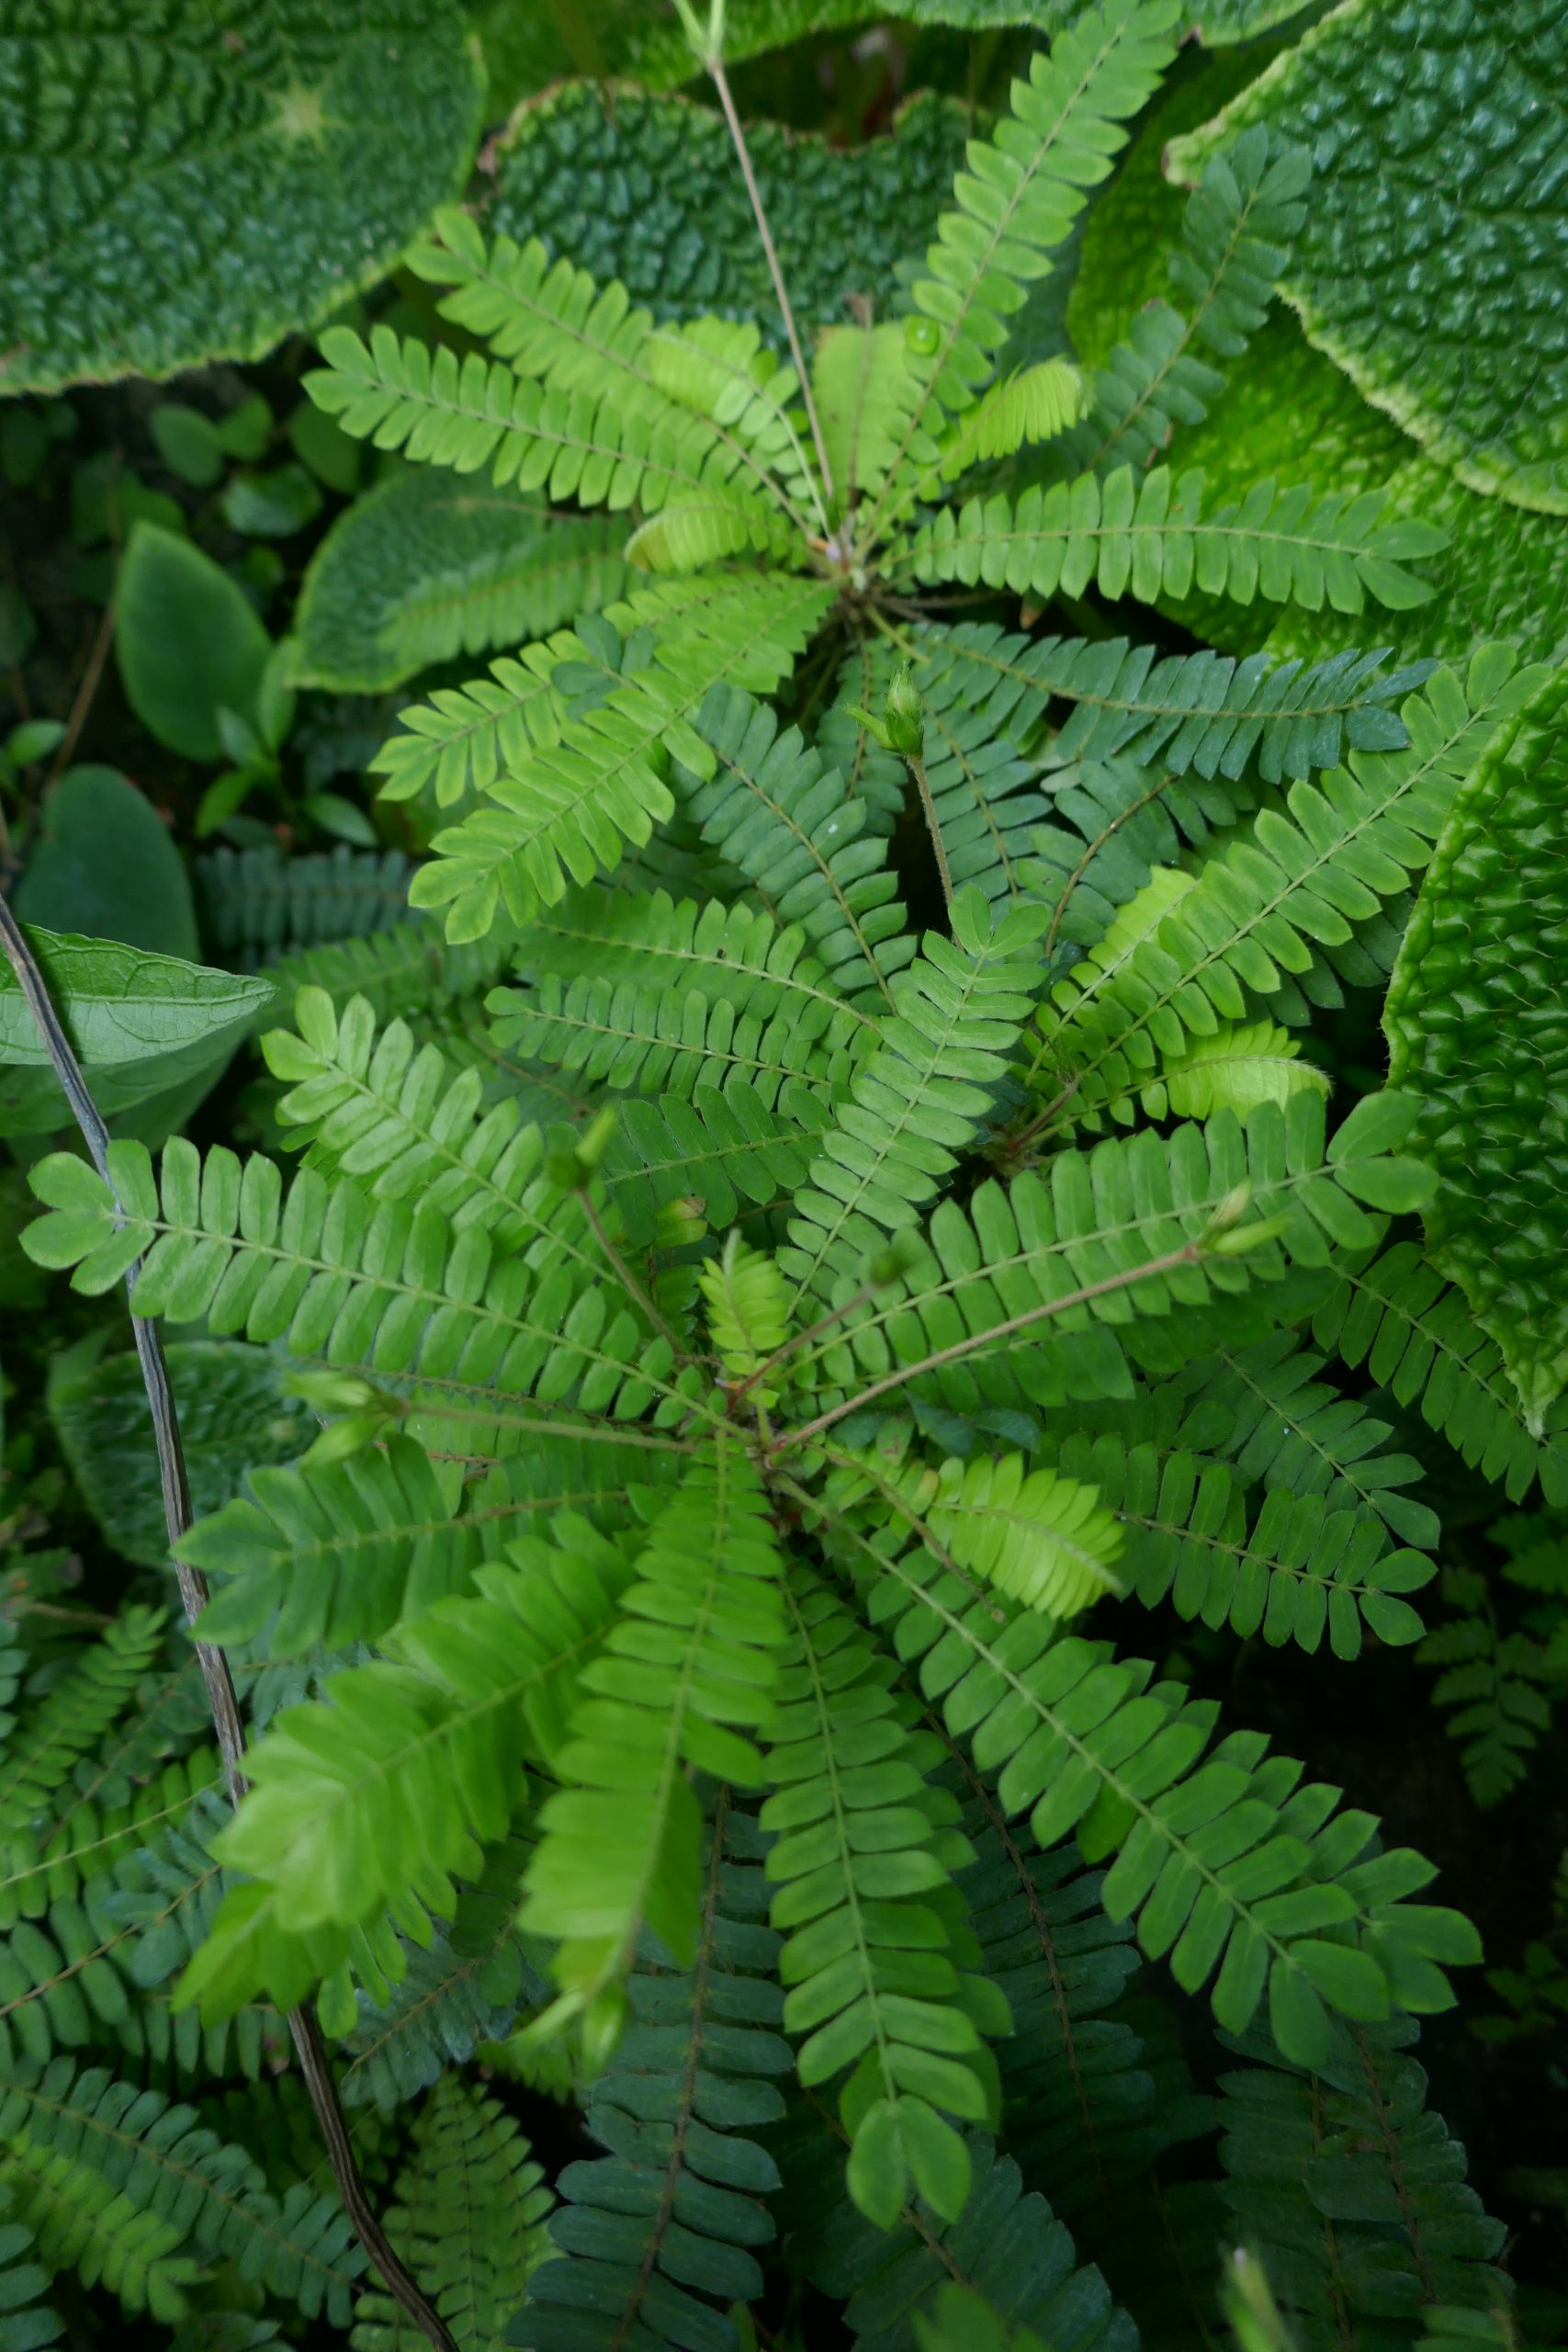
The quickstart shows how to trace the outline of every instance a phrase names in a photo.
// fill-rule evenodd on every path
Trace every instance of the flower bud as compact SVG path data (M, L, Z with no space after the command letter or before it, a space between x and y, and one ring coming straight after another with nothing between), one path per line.
M906 757L919 757L923 747L923 717L920 698L909 666L902 663L894 673L889 683L885 709L886 741L889 749Z

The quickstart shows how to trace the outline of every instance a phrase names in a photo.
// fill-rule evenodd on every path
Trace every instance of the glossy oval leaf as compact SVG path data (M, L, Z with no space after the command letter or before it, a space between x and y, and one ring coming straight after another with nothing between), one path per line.
M456 0L314 0L304 11L278 0L240 0L218 12L202 0L167 0L154 11L111 11L89 26L72 0L42 0L7 26L8 69L0 85L0 141L8 161L1 189L0 388L9 394L132 374L159 377L216 358L257 359L290 330L313 324L383 274L437 205L460 187L479 133L479 88L473 52Z
M225 709L250 719L271 645L267 631L239 585L191 542L145 521L135 526L116 590L115 640L119 672L133 710L161 743L192 760L209 762L226 757L219 714Z

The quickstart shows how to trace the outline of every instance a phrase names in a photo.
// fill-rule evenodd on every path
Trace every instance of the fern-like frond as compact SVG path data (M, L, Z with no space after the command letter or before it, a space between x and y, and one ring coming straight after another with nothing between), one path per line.
M921 1234L908 1234L904 1271L874 1302L851 1304L859 1273L838 1277L830 1302L845 1310L840 1330L800 1350L800 1373L826 1358L832 1381L869 1399L914 1381L959 1413L1026 1396L1042 1405L1132 1394L1119 1332L1147 1370L1174 1370L1186 1357L1182 1318L1170 1313L1280 1275L1285 1258L1308 1266L1325 1264L1330 1242L1353 1234L1362 1245L1378 1230L1357 1202L1367 1191L1417 1181L1411 1160L1383 1159L1409 1135L1413 1109L1396 1098L1373 1098L1352 1113L1325 1153L1322 1098L1303 1093L1283 1109L1265 1103L1242 1126L1228 1112L1161 1140L1151 1133L1053 1159L1047 1182L1030 1175L978 1188L964 1209L944 1201ZM1209 1251L1204 1239L1241 1193L1249 1194L1247 1215L1276 1231L1240 1258Z
M727 581L722 595L659 632L650 661L583 718L565 721L556 740L526 751L485 787L484 803L461 823L436 835L434 859L420 869L411 888L411 902L445 910L448 937L459 941L483 936L502 903L519 922L560 899L570 880L581 883L617 865L628 845L647 842L655 823L674 814L675 803L663 771L671 753L702 780L714 775L715 756L693 722L713 685L727 678L764 693L778 686L829 602L830 592L820 582L767 574ZM477 736L467 719L459 756L472 763Z
M340 843L331 851L289 856L275 844L241 849L220 847L195 861L202 908L213 940L231 967L249 969L274 963L299 949L383 933L406 918L410 860L394 849L360 850Z
M1201 470L1174 476L1164 465L1139 476L1124 464L1102 481L1091 473L1012 496L999 492L944 508L889 552L889 568L927 582L980 584L1040 600L1079 595L1092 584L1110 600L1129 594L1145 603L1198 591L1250 605L1257 597L1356 615L1369 596L1398 611L1425 602L1433 592L1405 565L1439 552L1444 536L1428 524L1406 518L1384 520L1388 495L1381 490L1315 496L1310 487L1280 488L1270 476L1253 486L1242 499L1203 513Z
M1028 1607L1064 1619L1125 1588L1118 1565L1124 1544L1123 1531L1092 1483L1046 1468L1031 1469L1021 1455L1012 1454L945 1461L934 1466L916 1461L886 1479L869 1461L863 1471L882 1498L929 1539L934 1556L949 1559ZM847 1498L842 1489L830 1490L837 1504ZM856 1471L845 1457L852 1489Z
M797 922L783 926L765 910L740 902L675 900L665 890L622 892L598 886L573 891L523 929L516 948L517 969L533 978L547 975L566 981L592 975L680 992L695 986L711 1003L724 1000L739 1012L773 1013L790 1006L803 1018L825 1001L838 1013L843 999L807 944L805 927ZM873 1014L850 1007L840 1028L863 1030L869 1044L877 1033Z
M792 442L785 419L793 377L787 372L770 401L773 354L762 354L756 327L713 319L676 332L654 329L649 312L633 306L618 281L599 288L588 273L561 256L553 260L536 237L521 246L504 234L489 245L470 217L451 206L434 217L434 236L415 243L409 265L429 281L452 288L438 304L444 317L481 338L522 377L537 379L554 392L615 396L619 413L666 427L682 409L709 426L705 438L695 441L715 480L731 476L753 499L787 501L805 487L798 434ZM682 346L708 363L700 375Z
M703 783L682 794L688 812L716 852L757 887L780 922L800 925L837 990L862 1009L880 1012L890 1001L889 978L913 953L885 842L866 827L864 809L793 728L781 732L773 711L730 684L718 684L708 693L695 723L707 749Z
M778 2184L773 2155L752 2133L774 2121L784 2106L775 2080L790 2068L789 2048L777 2030L781 1996L773 1976L778 1940L768 1929L755 1825L734 1811L721 1788L700 1867L695 1932L683 1967L645 1956L626 1982L629 2019L617 2049L587 2098L586 2127L607 2153L568 2166L559 2184L562 2200L548 2226L560 2256L537 2271L514 2334L536 2352L581 2352L585 2345L616 2340L660 2352L660 2347L728 2346L736 2341L728 2314L763 2291L759 2255L774 2235L766 2199Z
M303 383L311 399L350 435L465 475L489 466L494 482L543 492L554 504L573 497L583 507L620 512L637 503L648 513L684 497L727 494L745 514L750 546L778 550L787 545L785 518L761 495L735 481L749 458L738 443L728 446L708 422L657 394L633 403L595 378L570 390L521 376L508 364L399 336L379 322L366 342L346 326L328 327L320 339L327 368L308 372Z
M699 1284L706 1306L709 1333L728 1380L733 1383L747 1382L783 1344L789 1330L786 1295L780 1272L769 1254L750 1248L732 1230L718 1259L710 1261L699 1273ZM757 1403L766 1405L775 1400L777 1390L758 1389Z
M195 2265L183 2254L164 2267L162 2256L184 2245L213 2261L234 2261L240 2278L289 2300L308 2319L321 2314L339 2328L348 2324L352 2288L367 2259L336 2198L298 2184L279 2199L267 2190L253 2157L198 2123L194 2109L93 2067L79 2074L62 2057L43 2069L18 2069L0 2096L0 2127L8 2146L3 2163L13 2182L25 2181L25 2205L47 2260L82 2261L72 2243L79 2230L88 2248L117 2216L126 2237L140 2238L121 2280L104 2265L102 2275L129 2305L165 2317L154 2298L167 2287L177 2316L180 2285L196 2276Z
M134 1605L122 1611L99 1640L81 1654L34 1708L25 1712L0 1760L0 1839L32 1829L77 1758L95 1747L129 1706L137 1685L160 1647L164 1623L163 1612Z
M1527 698L1537 671L1517 671L1511 649L1493 646L1474 657L1464 684L1445 670L1403 706L1411 747L1402 753L1359 752L1316 785L1295 784L1287 796L1289 813L1265 808L1240 839L1209 861L1190 890L1130 956L1083 967L1053 988L1037 1053L1038 1080L1070 1119L1096 1121L1108 1100L1131 1097L1152 1076L1159 1057L1180 1055L1190 1038L1213 1034L1222 1021L1244 1020L1293 975L1310 971L1315 950L1352 939L1352 924L1377 912L1426 864L1463 776L1494 729Z
M793 519L804 529L807 514L825 530L827 520L816 472L805 447L807 424L794 368L782 365L754 323L710 316L654 331L645 350L649 373L663 392L724 427L759 460L791 506Z
M1300 1349L1292 1333L1281 1332L1253 1347L1220 1353L1212 1364L1198 1363L1184 1377L1189 1386L1230 1416L1230 1432L1219 1451L1235 1461L1245 1477L1295 1495L1323 1495L1331 1509L1375 1515L1406 1543L1433 1550L1441 1529L1430 1507L1400 1491L1424 1477L1421 1464L1411 1454L1382 1451L1391 1426L1316 1378L1324 1360Z
M432 1936L428 1946L409 1951L405 1973L380 2002L361 2001L342 2043L341 2091L345 2105L391 2115L402 2110L455 2063L464 2064L511 2030L521 2007L544 2000L548 1988L524 1955L515 1928L519 1889L533 1842L518 1834L487 1849L480 1876L461 1887L449 1928Z
M1496 1804L1525 1780L1530 1755L1551 1728L1556 1680L1549 1653L1525 1631L1505 1632L1497 1623L1485 1577L1472 1568L1448 1568L1444 1575L1444 1597L1458 1611L1429 1632L1417 1653L1420 1664L1443 1668L1432 1690L1432 1702L1445 1713L1448 1735L1460 1744L1461 1766L1473 1801L1483 1808Z
M551 1761L562 1785L541 1808L541 1840L525 1881L523 1926L554 1940L561 2016L571 2016L619 1984L646 1925L682 1966L693 1959L700 1906L700 1814L687 1768L754 1786L763 1776L754 1736L769 1720L784 1629L778 1586L781 1564L759 1479L739 1447L721 1435L708 1457L691 1467L649 1531L601 1656L584 1666L580 1697Z
M553 2198L517 2124L492 2098L451 2075L438 2082L414 2124L410 2155L398 2175L385 2224L441 2316L468 2352L500 2352L531 2274L550 2252L544 2226ZM405 2312L384 2294L369 2293L360 2301L350 2340L357 2352L413 2352L424 2335Z
M228 1896L212 1932L187 1972L181 1993L216 2017L262 1984L286 2006L323 1969L310 1964L312 1929L372 1926L386 1912L453 1914L452 1875L477 1876L481 1844L503 1837L524 1796L525 1762L554 1755L579 1675L603 1641L630 1572L621 1553L580 1520L567 1516L551 1542L529 1536L513 1542L510 1565L479 1569L477 1594L453 1599L400 1627L389 1658L333 1675L329 1699L286 1711L249 1753L250 1793L214 1849L251 1881Z
M981 1980L959 1973L966 1953L949 1886L952 1871L970 1859L950 1795L921 1781L922 1738L901 1725L887 1662L829 1590L802 1574L788 1589L790 1639L767 1766L773 1788L760 1818L773 1837L765 1869L776 1886L772 1924L787 1938L779 1960L785 2030L801 2038L796 2070L807 2089L848 2074L838 2106L852 2143L847 2179L855 2204L882 2228L891 2227L912 2192L951 2222L964 2211L972 2178L968 2150L956 2123L985 2121L993 2109L994 2074L985 2060L981 2031L1006 2032L1006 2012Z
M293 950L268 970L277 982L280 1001L289 1003L302 988L316 988L337 1004L361 995L371 1003L378 1019L446 1013L453 1005L481 991L505 970L512 954L513 926L500 921L485 938L456 944L447 942L439 924L418 913L378 933Z
M1361 2341L1397 2313L1400 2329L1434 2304L1483 2312L1506 2301L1507 2285L1495 2265L1506 2234L1464 2180L1463 2153L1426 2103L1427 2075L1407 2050L1416 2038L1415 2024L1401 2018L1384 2025L1335 2026L1312 2074L1290 2064L1255 2040L1238 2046L1248 2065L1221 2078L1223 2191L1236 2238L1267 2250L1271 2284L1306 2343Z
M940 445L919 421L930 390L930 364L913 350L902 321L833 325L821 336L812 365L813 390L833 481L835 511L840 517L852 517L860 501L874 499L882 492L896 463L903 460L925 469L937 463Z
M1351 1367L1361 1366L1402 1405L1417 1404L1424 1419L1457 1450L1465 1463L1503 1486L1512 1500L1521 1499L1539 1473L1549 1502L1568 1501L1568 1439L1560 1424L1538 1442L1526 1427L1498 1347L1476 1324L1465 1298L1427 1263L1417 1243L1405 1241L1382 1251L1348 1253L1336 1262L1336 1282L1314 1313L1311 1332L1317 1346L1335 1351Z
M1139 2335L1127 2313L1115 2306L1101 2273L1077 2257L1071 2233L1039 2193L1026 2192L1018 2164L976 2132L967 2141L973 2186L961 2215L951 2221L913 2199L886 2232L842 2204L835 2165L825 2161L824 2131L815 2115L798 2117L781 2153L795 2258L814 2285L835 2300L847 2299L845 2320L861 2352L917 2352L919 2326L954 2283L986 2297L993 2310L1020 2324L1042 2331L1048 2346L1072 2345L1075 2352L1135 2352Z
M1335 1507L1322 1492L1293 1493L1286 1484L1271 1489L1250 1527L1243 1487L1225 1466L1180 1451L1163 1455L1147 1444L1128 1446L1117 1436L1072 1432L1051 1448L1052 1457L1068 1476L1090 1481L1127 1537L1124 1567L1137 1599L1151 1606L1168 1597L1180 1617L1216 1627L1226 1623L1243 1640L1258 1634L1273 1647L1289 1643L1315 1653L1326 1629L1330 1649L1341 1659L1359 1656L1363 1625L1384 1643L1404 1644L1421 1637L1422 1621L1404 1596L1429 1583L1437 1571L1430 1557L1408 1547L1392 1551L1381 1522L1370 1511Z
M683 1232L694 1212L716 1232L754 1206L784 1206L803 1183L816 1140L832 1120L828 1093L786 1079L771 1108L756 1087L732 1074L721 1092L699 1084L689 1101L669 1095L655 1102L630 1099L620 1105L618 1128L604 1167L606 1194L630 1242L648 1245L666 1234L665 1218L674 1219L671 1232Z
M1015 456L1021 448L1056 439L1076 424L1083 408L1084 386L1077 369L1064 358L1049 358L1021 368L990 385L976 407L964 414L943 442L940 464L933 478L921 486L924 496L940 499L940 483L951 481L973 464Z
M1150 96L1175 51L1176 11L1168 0L1101 0L1032 60L1028 77L1011 85L1011 109L990 140L969 142L966 171L954 181L955 209L942 215L913 294L918 311L936 329L918 336L914 349L930 351L934 397L950 412L967 410L987 380L1030 283L1050 273L1050 254L1064 243L1089 190L1105 178L1128 135L1124 126Z
M1313 1089L1326 1096L1331 1081L1316 1065L1300 1058L1301 1044L1275 1023L1260 1022L1222 1026L1211 1035L1190 1038L1185 1051L1164 1064L1161 1080L1141 1090L1139 1098L1153 1115L1162 1115L1166 1108L1176 1117L1204 1119L1224 1107L1244 1117L1263 1102L1283 1104L1296 1092ZM1158 1102L1162 1084L1165 1102Z
M1335 1815L1338 1791L1299 1781L1300 1767L1266 1755L1261 1737L1234 1733L1202 1760L1215 1720L1214 1705L1152 1687L1151 1668L1108 1658L1104 1646L1054 1634L1050 1621L1014 1610L919 1550L898 1556L889 1536L875 1544L855 1538L856 1564L868 1573L872 1618L890 1630L903 1657L919 1661L922 1689L942 1704L950 1731L968 1741L980 1770L1001 1763L997 1793L1009 1816L1027 1811L1035 1840L1047 1847L1075 1828L1091 1859L1115 1851L1101 1895L1111 1918L1135 1917L1143 1950L1168 1960L1179 1984L1194 1993L1211 1982L1213 2014L1228 2030L1244 2031L1266 1996L1274 2041L1296 2061L1314 2064L1328 2047L1331 2009L1356 2018L1387 2017L1392 2002L1412 2010L1448 2006L1453 1997L1437 1963L1474 1958L1475 1933L1459 1914L1404 1902L1434 1875L1430 1865L1405 1849L1369 1856L1377 1824L1369 1814Z
M42 1263L76 1265L73 1285L92 1293L110 1288L138 1254L145 1260L136 1282L137 1312L184 1320L205 1315L215 1333L244 1329L252 1339L286 1339L293 1353L439 1385L456 1382L555 1402L575 1388L587 1410L633 1419L656 1394L673 1413L694 1375L672 1372L673 1351L668 1338L651 1338L626 1303L558 1258L537 1279L526 1263L497 1253L479 1227L454 1234L435 1212L394 1202L373 1205L356 1187L301 1170L286 1191L276 1164L257 1155L243 1163L221 1147L201 1159L187 1140L174 1138L162 1154L160 1183L144 1146L125 1141L110 1148L111 1186L68 1154L48 1159L35 1171L39 1192L55 1213L28 1228L28 1245Z
M824 993L807 1007L788 1001L771 1013L740 1013L722 996L714 1001L697 986L676 992L660 986L585 975L564 984L547 976L532 990L497 989L489 998L493 1038L505 1052L581 1076L588 1083L689 1102L700 1091L728 1093L738 1083L750 1089L768 1110L802 1088L839 1092L848 1086L856 1066L865 1064L873 1034Z
M607 1495L624 1490L629 1477L656 1481L662 1457L620 1451L559 1439L540 1441L530 1459L510 1461L464 1487L459 1464L436 1464L409 1437L393 1433L381 1445L336 1463L257 1469L249 1476L248 1492L193 1526L181 1540L179 1555L214 1579L215 1596L202 1617L203 1638L254 1645L251 1654L276 1659L378 1638L406 1617L416 1617L450 1595L472 1590L476 1573L533 1523L570 1511L596 1524Z
M994 922L981 891L972 886L956 895L951 911L953 940L928 932L920 954L893 982L894 1013L886 1021L878 1051L851 1078L849 1102L841 1106L797 1197L781 1264L801 1292L863 1267L867 1253L886 1249L886 1237L909 1227L994 1111L994 1092L1040 977L1032 953L1044 922L1038 910L1021 906Z
M1190 307L1186 315L1161 301L1141 311L1095 378L1091 413L1069 452L1074 470L1102 472L1125 463L1141 468L1165 448L1177 426L1201 422L1225 379L1198 355L1200 346L1226 360L1237 357L1262 322L1303 218L1312 166L1310 153L1301 147L1274 151L1269 127L1258 123L1210 161L1186 209L1181 243L1171 255L1171 278Z

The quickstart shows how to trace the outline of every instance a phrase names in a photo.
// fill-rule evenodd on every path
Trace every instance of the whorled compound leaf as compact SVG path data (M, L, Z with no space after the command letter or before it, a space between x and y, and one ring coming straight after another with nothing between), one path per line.
M0 293L0 390L21 392L130 374L158 377L214 358L257 359L288 330L314 323L385 271L435 205L460 187L480 124L475 59L454 0L317 0L304 12L285 0L233 0L217 17L205 0L140 0L136 10L89 18L70 0L39 0L21 19L10 14L0 75L0 142L10 159L0 200L0 243L8 257Z
M184 861L166 827L149 800L125 775L105 766L72 768L46 793L12 907L20 921L50 931L120 943L166 957L196 958L199 944L193 897Z
M106 939L90 939L30 928L29 938L55 1005L64 1021L99 1110L108 1117L194 1076L237 1046L276 992L273 983L262 977L243 977L154 955ZM0 972L0 1135L49 1134L68 1123L69 1114L34 1017L8 962Z
M538 237L603 283L615 277L660 322L709 311L756 322L782 345L775 296L734 151L720 117L684 99L617 90L613 108L592 85L570 84L525 111L500 160L496 193L483 223L490 236ZM863 294L886 312L897 261L930 232L963 158L964 115L953 101L923 96L905 108L891 136L847 152L763 121L749 127L747 142L802 331L849 320L848 296Z
M1568 195L1558 163L1568 90L1568 50L1555 0L1513 0L1509 7L1454 7L1442 0L1412 0L1393 27L1381 0L1353 0L1326 16L1213 123L1179 145L1171 162L1184 177L1242 128L1260 120L1314 152L1314 199L1283 286L1313 340L1349 373L1362 390L1466 482L1546 513L1568 514L1568 354L1560 331L1560 288L1568 259Z
M1480 759L1450 813L1402 947L1384 1009L1393 1082L1422 1103L1416 1145L1438 1170L1440 1189L1427 1211L1427 1255L1465 1290L1480 1323L1500 1346L1538 1437L1546 1409L1568 1384L1568 1283L1562 1245L1564 1182L1568 1182L1568 888L1561 850L1568 818L1568 677L1554 675Z
M626 571L618 553L626 529L615 518L555 516L539 502L488 481L421 467L381 484L337 518L307 570L296 615L290 679L295 685L362 693L389 689L427 665L542 638L583 613L595 611L622 593Z
M271 646L267 632L241 587L209 557L178 535L142 520L135 526L115 590L115 637L117 659L128 698L137 716L161 743L192 760L212 763L227 755L219 716L226 709L250 721Z
M58 1358L47 1388L50 1411L77 1487L114 1550L126 1559L155 1568L168 1566L168 1544L150 1417L139 1359L129 1351L86 1365ZM246 1469L299 1454L316 1433L315 1416L302 1401L283 1392L283 1364L273 1351L241 1342L195 1341L165 1346L195 1516L216 1512L238 1492Z

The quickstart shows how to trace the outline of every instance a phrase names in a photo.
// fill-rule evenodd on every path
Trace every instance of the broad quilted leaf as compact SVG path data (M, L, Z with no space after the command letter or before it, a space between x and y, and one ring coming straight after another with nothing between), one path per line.
M1554 676L1478 763L1450 814L1396 966L1383 1017L1391 1049L1391 1080L1422 1100L1417 1145L1438 1170L1440 1190L1427 1213L1429 1256L1465 1290L1480 1322L1501 1347L1538 1437L1546 1409L1568 1384L1568 1285L1562 1250L1562 1196L1568 1172L1568 884L1560 850L1568 816L1568 680Z
M1555 0L1515 0L1506 9L1416 0L1393 22L1379 0L1357 0L1327 16L1214 123L1179 147L1172 161L1184 176L1237 130L1258 120L1314 151L1314 198L1285 288L1313 338L1383 408L1465 482L1547 513L1568 514L1568 368L1557 307L1568 253L1568 204L1557 165L1568 102L1568 56Z
M69 0L42 0L21 19L11 14L0 69L0 142L8 156L0 225L7 263L0 292L0 386L7 394L133 373L159 378L213 358L257 359L291 329L314 323L384 273L434 207L461 187L479 126L475 65L456 0L316 0L305 13L281 0L235 0L218 15L202 0L141 0L134 13L91 21Z
M590 85L571 84L525 111L500 164L496 196L483 223L489 235L538 236L602 283L616 277L660 322L710 311L756 322L782 342L774 297L747 195L725 127L717 116L683 99L619 90L612 109ZM927 96L906 107L892 136L846 153L764 121L749 126L748 141L791 298L803 329L849 321L848 295L861 292L885 310L896 264L933 225L964 155L964 111L952 101Z

